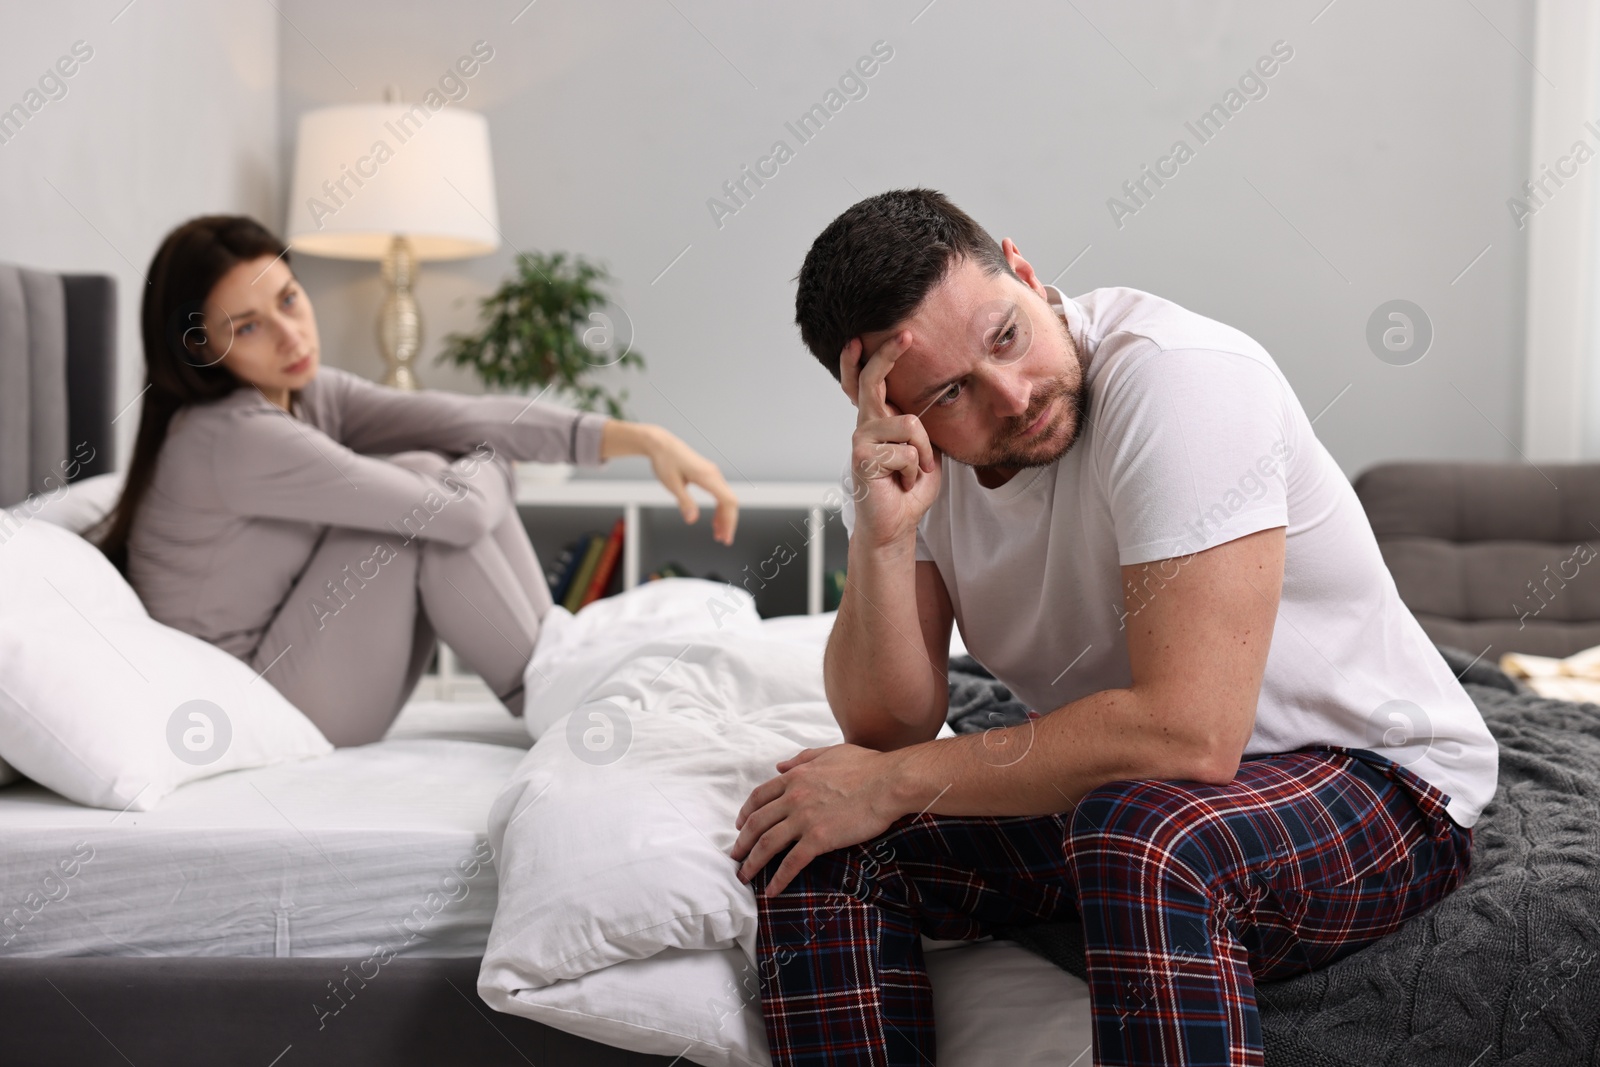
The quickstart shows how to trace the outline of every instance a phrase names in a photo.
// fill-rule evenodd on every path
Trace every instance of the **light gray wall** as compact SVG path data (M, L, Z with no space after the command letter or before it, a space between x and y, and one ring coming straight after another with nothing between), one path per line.
M143 269L165 231L201 211L248 211L281 228L296 123L302 110L329 103L377 99L388 81L414 99L480 37L496 49L461 103L490 117L505 244L493 257L426 266L421 293L430 343L423 368L430 384L476 389L467 373L428 364L444 333L472 325L475 301L508 271L515 248L568 249L610 265L649 374L617 373L633 416L666 425L721 464L730 479L834 478L843 462L854 411L800 345L792 323L793 277L814 234L859 196L914 183L940 188L1053 277L1072 294L1113 283L1145 288L1249 331L1273 351L1309 412L1321 437L1349 475L1388 457L1512 459L1519 434L1524 247L1505 204L1526 174L1533 10L1530 0L1383 4L1376 0L1115 4L814 3L790 8L707 2L389 4L161 5L113 1L74 7L7 4L0 44L0 105L10 106L80 38L96 53L14 139L0 148L0 257L49 268L110 271L120 279L121 400L133 401L141 376L136 314ZM329 362L377 375L375 267L299 256L296 264L315 298ZM1105 202L1169 147L1255 60L1281 38L1295 55L1138 213L1115 225ZM1368 315L1392 297L1416 301L1436 327L1432 350L1412 367L1380 363L1363 339ZM785 129L880 39L895 55L809 144ZM783 138L796 154L737 214L716 225L706 202ZM622 461L606 474L641 477L642 461ZM117 425L127 442L137 405Z
M382 83L398 82L412 101L480 37L496 49L462 103L489 116L506 247L484 259L426 266L421 290L432 354L444 332L472 324L472 300L508 272L514 247L579 251L611 266L649 373L615 375L631 389L630 415L666 425L718 462L730 479L835 478L846 458L854 410L797 341L792 280L815 233L857 198L894 187L938 187L1054 279L1071 294L1108 284L1142 287L1250 332L1274 354L1311 415L1318 434L1349 475L1388 458L1514 459L1519 428L1524 249L1504 202L1527 175L1533 4L1527 0L1390 4L1379 0L1126 3L821 2L779 7L707 0L353 5L287 0L281 44L281 166L290 166L297 115L317 105L379 99ZM380 290L374 266L302 257L295 263L316 299L328 361L376 375L380 365L371 329ZM1281 39L1294 56L1141 210L1117 227L1105 203L1180 138L1199 144L1185 128ZM1420 304L1436 329L1431 351L1410 367L1381 363L1364 340L1370 313L1395 297ZM894 57L804 146L786 127L880 39ZM719 229L706 202L783 138L795 156ZM473 389L470 377L423 364L428 383ZM639 478L649 471L623 460L606 473Z
M145 271L162 237L182 221L205 212L239 212L272 219L281 208L277 166L277 56L281 17L267 4L217 4L199 0L168 0L162 3L25 4L7 1L0 9L0 109L11 109L80 40L90 55L54 93L0 149L0 259L42 269L113 274L118 284L119 410L136 399L144 379L138 320ZM140 412L136 402L116 421L119 467L127 463Z

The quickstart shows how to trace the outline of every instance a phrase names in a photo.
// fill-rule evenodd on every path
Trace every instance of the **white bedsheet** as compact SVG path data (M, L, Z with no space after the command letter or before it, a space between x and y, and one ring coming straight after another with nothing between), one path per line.
M385 740L290 764L228 773L182 786L149 812L119 812L81 807L31 782L0 789L0 954L39 957L76 955L273 956L369 956L379 949L410 956L475 956L484 949L497 894L497 871L485 836L490 806L531 741L500 705L418 703L407 706Z

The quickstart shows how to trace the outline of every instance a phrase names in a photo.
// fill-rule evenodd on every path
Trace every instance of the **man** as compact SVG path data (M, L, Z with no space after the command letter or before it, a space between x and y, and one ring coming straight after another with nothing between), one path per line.
M999 244L938 192L902 189L856 203L817 237L798 277L797 320L804 341L858 407L846 506L850 574L824 658L827 694L846 743L796 753L741 808L732 856L758 896L758 970L774 1064L932 1064L936 1051L921 937L977 939L1002 926L1079 918L1083 922L1097 1064L1260 1065L1263 1052L1253 984L1315 969L1378 939L1455 889L1470 871L1471 827L1496 787L1498 749L1474 705L1398 596L1358 500L1268 352L1242 332L1135 289L1106 287L1072 300L1041 281L1010 239ZM1040 716L1004 729L935 740L946 714L951 622L972 654Z

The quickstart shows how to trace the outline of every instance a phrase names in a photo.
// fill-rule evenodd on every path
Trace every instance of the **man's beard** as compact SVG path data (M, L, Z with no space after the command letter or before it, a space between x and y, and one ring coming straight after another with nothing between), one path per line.
M1015 421L1004 441L980 461L968 464L976 469L995 468L1026 468L1048 466L1058 461L1079 440L1087 417L1088 399L1087 373L1080 370L1076 392L1070 392L1071 377L1052 378L1047 384L1043 401ZM1044 427L1029 441L1018 436L1058 398L1065 398L1064 408L1070 415L1070 424L1059 442L1047 446L1043 445L1057 430L1063 417L1063 412L1056 413L1056 426ZM1057 314L1050 317L1059 331L1074 363L1079 363L1078 350L1065 321Z
M974 468L1026 468L1048 466L1058 461L1079 439L1085 422L1088 404L1087 387L1081 381L1076 391L1070 391L1070 380L1063 378L1051 379L1049 392L1038 406L1017 419L1009 437L979 462L971 464ZM1021 439L1018 435L1035 421L1059 397L1064 399L1064 412L1057 412L1054 425L1043 427L1031 439ZM1064 434L1059 431L1064 416L1070 421ZM1051 436L1060 436L1060 441L1050 442Z

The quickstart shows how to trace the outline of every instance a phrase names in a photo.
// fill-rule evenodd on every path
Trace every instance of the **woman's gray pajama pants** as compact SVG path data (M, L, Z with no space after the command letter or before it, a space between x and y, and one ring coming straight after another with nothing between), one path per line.
M249 662L338 747L380 740L414 690L438 637L478 674L513 715L522 715L523 677L546 613L554 604L539 562L516 510L510 462L498 456L483 464L477 480L485 490L506 493L506 515L487 534L466 547L404 534L330 526L325 531ZM450 461L436 452L416 450L387 457L392 462L436 474L445 470Z

